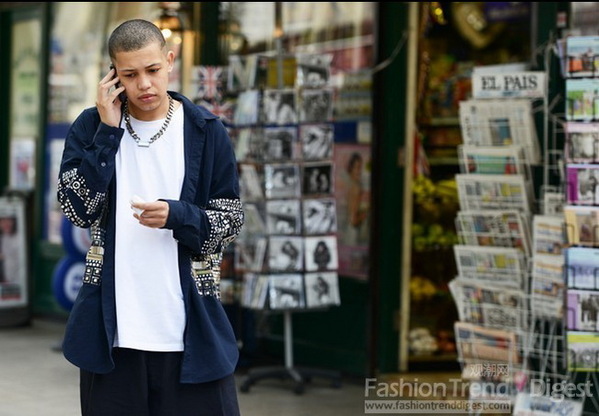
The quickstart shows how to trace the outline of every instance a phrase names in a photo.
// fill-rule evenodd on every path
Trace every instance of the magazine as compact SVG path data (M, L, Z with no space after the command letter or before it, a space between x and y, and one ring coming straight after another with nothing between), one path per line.
M526 257L522 250L514 248L489 246L487 247L460 245L454 245L454 253L459 277L475 280L479 282L488 283L507 288L527 290L527 274Z
M567 288L582 289L599 290L599 249L590 247L569 247L565 252L565 269Z
M566 39L566 55L567 59L566 68L566 77L595 77L599 75L599 36L591 35L587 36L568 36Z
M587 206L567 205L563 207L564 212L565 224L567 236L567 243L570 245L593 246L599 244L599 207L593 206Z
M568 371L581 372L595 372L599 371L599 333L594 332L566 331L567 355Z
M233 118L233 123L238 126L256 125L259 121L259 114L261 95L259 90L247 90L241 92L238 96Z
M472 99L459 102L459 112L460 124L463 144L469 146L521 146L524 150L525 157L529 164L539 164L541 160L541 152L533 116L532 103L530 99Z
M528 181L531 178L529 165L525 161L525 155L521 146L485 146L459 145L458 151L461 173L482 174L523 174Z
M524 175L504 175L470 174L456 174L455 177L457 183L460 206L462 211L492 209L490 210L503 209L511 209L523 211L528 213L532 211L532 197L529 193L529 188L525 180Z
M557 187L547 186L542 189L542 199L541 214L544 215L558 216L563 217L563 207L565 203L565 193L561 189Z
M268 291L268 275L261 275L253 273L246 273L243 278L244 280L242 288L242 295L241 300L242 306L252 309L264 309L266 306Z
M522 212L514 210L482 210L480 211L458 211L456 218L456 230L461 243L467 245L511 247L522 249L526 255L531 255L531 247L529 226L529 222Z
M595 163L599 162L599 123L587 122L575 122L572 121L564 123L565 144L564 149L565 159L566 163Z
M242 270L256 272L262 271L264 266L266 253L267 241L266 237L257 235L252 235L244 234L243 238L239 238L236 248L236 263L235 265L237 269Z
M532 316L547 318L551 319L556 318L560 319L563 317L564 303L564 296L565 286L563 277L564 269L564 260L563 256L546 255L537 254L533 256L533 266L531 284L531 294L530 307Z
M239 164L240 176L240 189L241 199L244 201L260 201L264 199L263 186L262 188L263 178L262 166L254 164L241 163Z
M478 324L491 328L507 328L515 330L521 330L528 327L527 321L528 309L527 299L524 290L513 290L485 283L480 283L471 279L457 278L448 283L456 305L460 321Z
M523 392L518 392L515 401L512 416L553 416L557 415L564 416L582 416L583 412L583 401L561 398L557 400L553 397L546 395L534 394Z
M562 257L562 251L566 244L565 223L563 216L547 215L533 215L533 234L532 238L533 250L533 255L552 255Z
M566 121L588 121L599 120L599 96L596 95L599 90L599 79L566 79L566 100L565 104L566 116Z
M516 332L497 329L486 328L478 325L457 321L454 325L458 355L461 362L501 362L518 364L521 360L521 355L519 349L517 333Z
M594 205L599 204L599 164L568 164L566 167L566 178L567 190L566 203L574 205Z
M264 157L265 140L264 136L264 132L262 128L246 127L232 130L231 137L235 145L235 153L236 157L239 162L262 162Z
M571 330L592 331L599 331L598 317L599 311L599 291L567 289L566 312L566 328Z

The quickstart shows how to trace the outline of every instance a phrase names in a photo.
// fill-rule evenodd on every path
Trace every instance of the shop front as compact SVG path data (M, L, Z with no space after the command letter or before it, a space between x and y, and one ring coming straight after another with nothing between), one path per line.
M556 24L556 3L531 3L498 16L485 30L469 27L468 13L485 16L489 9L462 10L457 3L365 2L329 3L208 2L194 3L55 3L20 6L1 5L0 57L10 60L12 50L26 50L25 40L5 28L17 26L15 17L31 13L41 71L35 113L41 115L24 126L35 130L18 135L7 129L8 115L0 121L0 153L4 166L13 166L12 147L29 156L35 174L23 180L33 196L31 252L31 304L34 315L65 318L79 285L78 275L87 234L66 224L55 199L57 171L67 128L82 109L94 105L97 82L110 68L104 41L118 22L135 17L150 19L168 29L179 55L171 86L219 115L229 129L239 160L242 195L246 209L246 231L226 254L221 285L222 297L238 335L244 365L251 366L265 357L281 362L291 341L295 363L331 369L360 377L388 373L458 367L452 324L458 318L447 284L455 274L452 246L456 243L453 219L458 209L453 177L460 170L456 151L461 139L456 104L468 96L470 75L473 66L533 61L537 46L546 41ZM0 70L4 92L20 88L6 68ZM9 102L11 95L1 95L0 109L34 108ZM13 186L12 169L0 171L0 185ZM293 323L292 337L287 336L289 317ZM315 254L324 246L329 256Z

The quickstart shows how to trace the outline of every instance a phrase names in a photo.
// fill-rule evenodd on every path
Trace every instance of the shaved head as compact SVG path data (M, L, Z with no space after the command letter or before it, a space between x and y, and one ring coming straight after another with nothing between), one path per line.
M135 19L126 21L118 26L111 34L108 41L108 53L113 60L118 52L127 52L139 50L155 42L159 44L161 49L165 46L166 42L159 28L153 23L149 21L141 19Z

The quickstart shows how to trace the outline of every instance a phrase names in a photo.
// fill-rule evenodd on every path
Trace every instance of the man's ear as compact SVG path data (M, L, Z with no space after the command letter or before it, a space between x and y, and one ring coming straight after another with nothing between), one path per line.
M172 71L175 58L175 54L174 51L170 50L167 53L168 72L170 72Z

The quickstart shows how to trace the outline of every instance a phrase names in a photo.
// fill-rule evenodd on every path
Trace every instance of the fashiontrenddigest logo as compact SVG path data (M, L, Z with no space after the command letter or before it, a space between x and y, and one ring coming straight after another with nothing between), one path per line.
M444 382L421 382L417 378L408 380L400 379L392 381L379 381L375 378L366 378L365 383L365 398L364 413L369 414L422 414L441 413L468 414L472 413L483 414L511 414L511 402L508 394L509 388L508 383L473 383L451 378Z
M422 414L441 413L467 414L471 413L486 414L512 414L513 409L514 397L518 393L512 382L504 381L467 381L457 378L450 378L446 381L440 382L431 382L421 381L417 378L405 380L401 378L390 381L380 381L375 378L366 378L364 394L365 398L364 407L365 414ZM593 384L588 380L583 383L575 383L564 381L555 381L548 379L529 379L527 396L536 403L541 400L548 405L552 403L559 404L567 402L576 402L581 399L594 397L593 392Z

